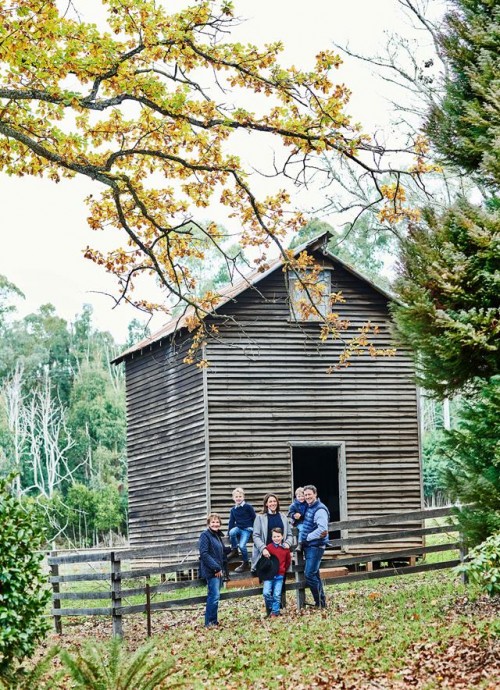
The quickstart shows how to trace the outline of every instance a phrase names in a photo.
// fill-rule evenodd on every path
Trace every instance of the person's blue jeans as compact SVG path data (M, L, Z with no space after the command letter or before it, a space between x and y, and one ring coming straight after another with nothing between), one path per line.
M229 532L229 536L232 550L233 549L239 548L241 552L243 561L246 562L249 560L248 552L247 548L247 544L252 534L253 529L242 529L236 526L232 528Z
M263 595L268 613L280 615L281 597L284 580L284 575L277 575L271 580L265 580L263 583Z
M220 591L223 581L222 577L215 577L207 579L207 596L205 614L205 626L214 625L218 624L218 606L220 598Z
M326 606L326 600L322 583L319 572L321 560L324 554L325 547L308 546L304 549L305 565L304 573L306 583L310 588L314 601L317 606Z

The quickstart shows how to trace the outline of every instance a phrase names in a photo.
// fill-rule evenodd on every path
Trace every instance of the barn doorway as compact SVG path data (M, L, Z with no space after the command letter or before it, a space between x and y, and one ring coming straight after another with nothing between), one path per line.
M337 445L316 445L312 443L308 445L292 445L292 470L293 492L297 486L303 486L311 483L317 487L319 499L329 508L331 522L345 519L343 476L343 464L341 458L341 447ZM334 539L341 537L340 532L331 533L330 537Z

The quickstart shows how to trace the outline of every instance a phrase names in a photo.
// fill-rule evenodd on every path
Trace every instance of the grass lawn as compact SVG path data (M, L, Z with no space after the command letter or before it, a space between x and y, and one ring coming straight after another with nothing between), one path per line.
M327 588L328 609L321 611L310 608L297 612L293 593L288 594L287 606L280 619L265 619L262 599L257 597L220 603L220 628L206 630L203 626L203 606L155 613L152 618L156 657L171 660L171 673L161 688L218 689L249 688L297 690L313 688L361 689L366 688L416 688L420 690L438 688L473 688L493 690L500 687L500 601L477 596L472 588L465 589L451 571L441 571ZM80 648L83 642L110 639L111 619L85 618L63 619L64 633L60 641L54 634L47 637L45 648L57 642L70 650ZM146 641L146 621L143 615L124 617L125 644L132 651ZM72 687L69 678L58 687Z

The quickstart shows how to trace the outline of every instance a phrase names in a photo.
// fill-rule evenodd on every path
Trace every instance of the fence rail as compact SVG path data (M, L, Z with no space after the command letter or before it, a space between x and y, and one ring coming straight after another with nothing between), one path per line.
M112 616L113 636L122 636L122 616L146 612L148 636L151 632L151 612L201 604L206 602L206 595L155 601L151 597L187 588L201 586L205 581L198 579L180 582L166 581L151 585L150 577L159 575L163 578L176 572L197 569L198 559L193 559L193 553L197 553L197 544L191 542L184 545L182 558L179 562L156 566L122 569L122 564L149 558L171 558L179 553L179 549L170 545L61 555L52 551L48 556L53 605L51 612L57 633L62 633L62 616ZM344 551L322 561L322 566L349 567L365 566L366 570L341 576L323 578L324 584L343 584L452 568L462 562L466 555L461 537L448 543L406 547L351 556ZM412 511L329 523L329 534L342 530L343 538L330 540L330 546L346 549L351 545L380 543L410 537L424 538L429 535L458 533L459 527L454 523L417 529L400 529L400 523L422 521L433 518L451 518L456 509L448 507L421 511ZM295 577L295 582L286 582L284 591L294 591L299 609L305 604L304 562L301 552L296 552L291 570ZM91 564L110 563L108 572L60 574L60 567L84 563ZM61 591L61 586L69 583L109 581L110 587L101 591ZM221 593L221 601L262 595L262 587L254 587ZM76 608L62 607L62 602L109 600L109 606ZM458 558L431 563L425 562L426 555L458 550ZM349 537L348 531L382 526L393 525L392 530ZM123 581L145 578L145 584L137 587L122 588ZM124 599L139 596L145 598L142 603L125 605ZM388 563L386 568L373 569L373 564ZM401 561L408 559L410 563L401 567ZM423 561L416 565L417 556Z

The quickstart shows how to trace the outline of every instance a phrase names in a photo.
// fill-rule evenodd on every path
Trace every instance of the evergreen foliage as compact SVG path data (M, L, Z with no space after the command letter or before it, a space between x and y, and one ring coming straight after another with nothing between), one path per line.
M439 452L447 459L446 484L452 499L460 500L464 504L474 504L474 509L463 508L459 513L459 519L471 543L477 544L496 531L500 529L500 374L482 385L477 395L463 402L457 427L445 433Z
M424 496L427 501L431 501L444 496L446 492L446 484L444 475L447 462L447 458L442 456L439 451L440 443L442 442L443 430L437 430L424 436L422 452L423 460L423 480Z
M158 687L162 680L166 678L173 664L172 658L162 660L161 656L154 653L154 642L142 646L133 655L129 654L123 642L118 638L114 638L108 645L87 645L77 655L73 655L66 651L61 651L61 658L73 680L73 687L82 690L152 690Z
M471 581L478 585L481 590L492 596L500 595L500 532L492 535L468 554L468 561L456 569L460 572L465 572Z
M499 371L500 355L500 314L498 309L500 289L500 228L498 214L472 205L461 199L440 217L428 209L423 216L426 223L413 227L408 237L403 243L400 275L394 286L404 305L394 305L393 311L400 343L413 352L421 385L441 398L452 395L477 378L487 379Z
M447 432L440 452L448 458L445 480L448 494L463 503L474 503L476 508L460 511L460 519L470 541L478 543L500 527L498 423L500 416L499 378L500 292L500 160L499 156L500 126L500 51L500 5L494 0L452 0L439 41L446 70L443 94L428 112L426 130L444 165L454 167L472 176L485 195L481 207L462 198L440 215L426 209L421 223L416 223L401 248L400 275L395 287L403 304L394 308L397 333L402 344L412 350L420 383L440 399L462 393L468 396L454 430Z
M429 113L426 129L435 147L447 162L455 165L469 173L478 173L482 181L498 186L500 179L500 161L498 143L500 139L500 82L498 76L500 72L500 5L494 0L451 0L451 10L446 16L445 29L440 36L440 43L448 64L448 73L445 80L445 91L441 102L435 105Z
M50 592L46 585L41 568L42 555L37 550L42 549L44 542L44 535L36 518L35 512L28 506L24 505L11 493L8 480L0 480L0 676L9 677L17 671L17 664L32 654L38 641L42 639L48 628L48 622L44 616L46 605L50 598Z

